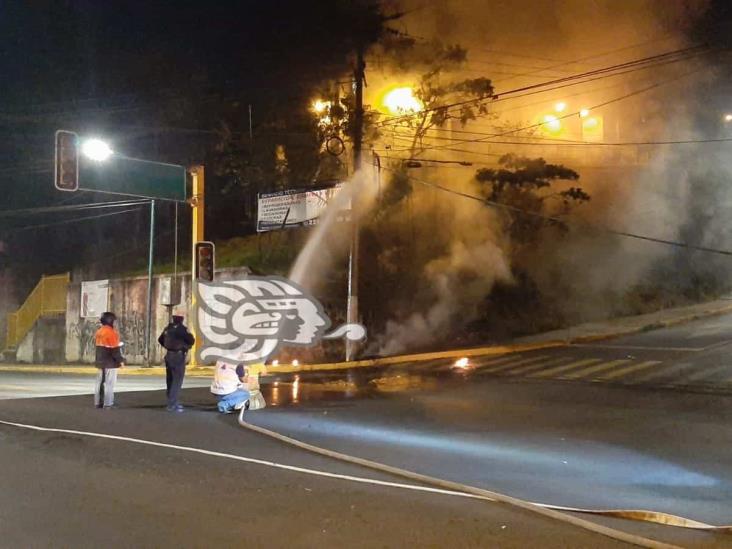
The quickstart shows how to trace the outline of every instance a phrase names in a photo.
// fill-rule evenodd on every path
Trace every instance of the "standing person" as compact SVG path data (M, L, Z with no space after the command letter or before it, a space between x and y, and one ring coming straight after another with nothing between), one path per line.
M94 403L97 408L111 409L114 405L114 387L117 376L117 369L124 366L124 360L121 354L121 344L119 335L114 326L117 316L110 312L104 312L99 320L102 325L95 334L96 356L96 365L98 372L96 379L94 397Z
M196 340L183 323L183 315L173 315L171 321L161 334L157 341L167 350L165 357L167 410L173 412L181 412L185 409L178 401L179 392L182 386L186 367L186 355Z

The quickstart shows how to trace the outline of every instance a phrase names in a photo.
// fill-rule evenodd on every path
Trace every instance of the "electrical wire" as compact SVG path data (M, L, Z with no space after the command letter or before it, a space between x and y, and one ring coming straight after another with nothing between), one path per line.
M41 207L10 210L0 210L0 217L9 217L19 215L34 214L55 213L82 210L89 210L122 207L149 203L149 200L130 200L128 201L121 201L81 204L74 205Z
M549 139L543 139L550 142L538 143L526 141L482 141L486 143L501 145L511 145L541 147L553 147L557 146L568 147L598 147L609 146L613 147L624 146L642 146L698 144L706 144L732 142L732 137L728 138L707 138L689 139L646 141L602 142L560 140L552 141ZM428 136L429 139L436 140L457 142L462 143L464 139L445 136ZM394 139L411 141L413 137L406 134L395 134ZM528 137L527 135L526 139L542 139L538 137ZM491 134L482 134L490 137Z
M5 234L9 234L26 231L34 229L45 228L54 226L74 223L108 217L131 212L137 212L141 210L138 208L132 208L124 210L97 215L65 220L43 224L31 225L22 227L12 228L2 232Z
M629 98L646 92L661 86L688 76L700 70L696 69L670 79L652 84L648 86L638 89L618 97L587 107L590 110L597 109ZM524 131L545 126L548 122L541 122L480 138L460 140L453 142L453 144L461 144L485 142L492 138L500 137L513 134ZM555 120L562 120L580 115L580 111L576 111L555 118ZM445 149L451 145L436 145L428 147L422 147L420 151L429 150ZM412 149L406 148L400 150L404 151Z
M519 214L527 217L531 217L562 224L568 226L580 227L584 229L590 229L613 235L668 245L691 250L728 256L732 256L732 251L713 248L649 236L576 221L569 221L556 216L545 215L527 210L460 191L454 190L439 184L426 181L409 175L405 175L409 180L458 196L480 202L489 206ZM383 168L396 173L398 170L384 166Z
M521 93L520 98L530 94L525 92L541 93L554 90L573 85L590 82L598 79L611 77L683 61L702 54L708 53L710 49L705 46L694 46L691 47L635 60L590 71L517 88L499 93L495 93L483 99L478 100L472 99L455 102L422 110L416 113L395 116L384 119L375 125L378 127L421 116L426 113L443 110L470 104L477 105L488 101L495 102L500 100L515 99L514 97L505 97ZM556 84L563 84L546 90L541 89ZM580 79L580 82L573 82Z

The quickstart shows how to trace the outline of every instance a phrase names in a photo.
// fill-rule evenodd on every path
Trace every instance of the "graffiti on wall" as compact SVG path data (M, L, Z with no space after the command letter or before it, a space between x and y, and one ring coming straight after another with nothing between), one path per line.
M140 356L144 354L145 340L145 321L143 316L136 311L117 320L116 327L124 344L122 351L124 356ZM91 361L95 360L95 334L100 326L99 320L83 319L70 325L70 333L78 340L79 359Z
M77 339L79 352L79 358L83 360L86 359L93 360L95 349L95 333L99 326L98 321L94 321L82 318L78 322L70 324L70 333Z
M145 320L143 316L135 311L122 317L118 319L116 327L120 334L121 341L124 342L123 355L143 355L145 348Z

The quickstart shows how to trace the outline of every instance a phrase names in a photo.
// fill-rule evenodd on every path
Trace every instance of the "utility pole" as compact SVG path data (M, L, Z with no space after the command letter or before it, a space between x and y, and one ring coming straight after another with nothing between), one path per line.
M199 345L200 333L197 322L196 289L197 280L195 276L196 270L195 266L196 258L196 242L204 241L204 220L205 204L204 200L205 190L204 166L198 165L190 168L189 172L192 178L192 198L191 202L192 210L192 231L191 272L191 302L189 327L196 340L196 342L191 350L190 366L197 366L197 350Z
M351 203L351 238L349 258L348 275L347 323L359 323L358 293L359 267L358 263L359 251L359 228L357 219L358 203L358 190L354 186ZM364 47L359 45L357 52L356 65L354 73L355 81L355 104L354 123L353 152L354 176L358 175L361 169L361 160L363 133L363 119L364 115L363 100L363 86L365 74ZM346 361L352 361L356 352L356 343L346 338Z
M153 316L152 297L153 275L154 249L155 208L155 200L150 200L150 217L149 240L148 274L147 285L147 304L145 330L145 346L144 350L145 356L144 358L146 366L151 366L150 354L151 346L151 333L152 325L154 321Z

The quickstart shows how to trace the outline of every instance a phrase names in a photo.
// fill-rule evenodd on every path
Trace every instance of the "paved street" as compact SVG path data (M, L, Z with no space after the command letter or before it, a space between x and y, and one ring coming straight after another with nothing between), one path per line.
M506 506L459 497L321 476L273 467L273 462L329 473L399 483L405 481L302 452L239 428L235 417L216 414L206 390L185 390L188 413L171 415L161 408L159 394L149 392L120 394L120 410L93 410L84 396L49 399L7 400L0 402L0 417L5 420L112 434L238 455L266 461L246 464L225 458L139 444L57 433L43 433L0 424L0 466L3 489L0 493L0 534L6 547L387 547L442 546L479 547L626 547L622 543Z
M732 366L726 355L732 334L732 317L726 316L615 340L477 360L465 370L446 360L369 370L280 376L263 381L269 408L248 414L249 421L328 448L435 476L496 490L532 501L576 507L654 509L716 524L732 524L732 397L726 393ZM8 537L17 545L51 546L59 538L69 545L90 546L102 544L109 521L131 538L118 538L112 546L200 546L211 542L232 547L245 537L255 546L401 546L430 545L524 547L615 547L613 541L502 506L460 498L314 477L248 463L222 463L219 457L184 454L180 451L0 426L0 467L7 472L0 508ZM396 482L404 481L315 456L240 429L233 416L216 415L204 379L189 379L185 397L189 412L175 416L162 411L161 378L123 376L123 387L148 391L119 393L120 409L108 412L92 410L87 396L0 401L0 419L36 425L99 432L231 453L279 463ZM4 397L89 392L91 377L0 372L0 388ZM726 547L732 543L727 536L593 517L598 522L687 547ZM30 533L27 526L39 509L51 519ZM110 485L115 510L106 508L105 482ZM72 512L59 502L70 500ZM195 527L182 526L195 518Z
M709 318L673 328L663 329L615 339L530 352L474 359L467 369L456 368L453 360L438 360L409 366L410 373L418 372L477 378L498 376L529 380L556 380L586 383L596 383L655 388L682 388L697 391L731 392L732 385L732 315Z
M44 374L16 372L0 372L0 400L18 398L34 398L55 396L93 394L94 375ZM116 392L143 391L156 391L165 388L165 379L161 377L149 376L130 376L123 373L118 376ZM190 377L185 380L184 387L199 387L206 386L210 383L206 379Z

